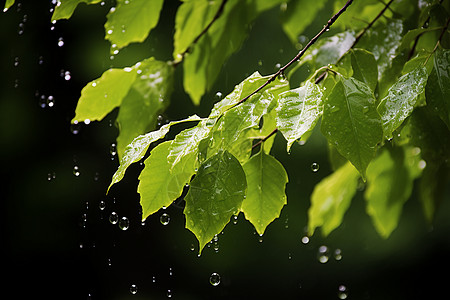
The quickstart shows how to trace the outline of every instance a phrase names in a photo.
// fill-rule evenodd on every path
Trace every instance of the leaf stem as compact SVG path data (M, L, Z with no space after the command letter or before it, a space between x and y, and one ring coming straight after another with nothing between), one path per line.
M262 139L260 140L252 146L252 150L254 149L264 142L268 139L273 135L277 133L278 131L278 130L276 127L271 133Z
M448 18L446 23L437 41L435 46L430 54L425 61L423 65L424 67L427 64L429 59L432 55L437 49L443 37L449 26L450 22L450 18Z
M222 14L225 6L228 0L222 0L222 2L219 8L214 16L210 22L199 34L192 42L190 46L183 52L179 55L182 57L171 64L175 67L182 62L187 53L189 53L194 45L195 45L204 34L206 34L209 29L219 18Z

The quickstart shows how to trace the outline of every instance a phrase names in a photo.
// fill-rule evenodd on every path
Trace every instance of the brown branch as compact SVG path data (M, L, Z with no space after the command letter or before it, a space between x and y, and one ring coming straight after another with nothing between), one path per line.
M268 139L273 135L277 133L278 129L276 127L271 133L262 139L260 140L252 146L252 150L254 149L264 142Z
M183 52L179 55L181 55L181 59L178 60L172 63L174 67L181 63L186 55L191 49L199 40L204 34L206 34L209 29L222 14L226 3L229 0L222 0L222 2L218 10L210 22L199 34L193 41L189 47Z

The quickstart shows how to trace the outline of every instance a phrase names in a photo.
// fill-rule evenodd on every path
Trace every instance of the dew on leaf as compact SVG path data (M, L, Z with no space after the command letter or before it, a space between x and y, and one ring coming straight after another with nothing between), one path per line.
M109 219L110 223L114 225L118 223L119 219L119 217L117 213L116 212L112 212L109 217Z
M218 286L220 283L221 279L219 274L214 272L210 276L209 281L212 286Z
M128 218L126 217L122 217L119 222L119 228L124 231L128 230L130 225L130 222Z
M160 221L162 225L168 225L170 221L170 217L167 213L163 213L160 217Z

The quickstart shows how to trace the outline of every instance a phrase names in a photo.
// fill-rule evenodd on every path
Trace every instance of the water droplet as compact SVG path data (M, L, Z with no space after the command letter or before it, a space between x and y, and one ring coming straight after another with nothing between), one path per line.
M223 95L219 90L215 95L216 100L221 100L223 97Z
M126 217L122 217L119 222L119 228L123 230L123 231L128 230L129 226L130 226L130 222L128 218Z
M16 68L19 64L19 57L15 57L14 61L14 65Z
M99 208L100 210L104 210L106 207L106 202L102 200L99 202Z
M317 162L313 162L311 165L311 169L313 172L317 172L319 169L319 164Z
M190 251L194 251L195 249L195 248L194 244L191 244L190 247Z
M347 293L347 289L345 285L340 285L338 288L338 298L341 299L346 299L348 295Z
M339 248L335 250L334 253L334 257L336 261L340 261L342 258L342 253L341 248L340 250Z
M48 181L50 181L56 178L56 173L54 172L50 173L48 173L47 176Z
M170 298L174 295L173 294L172 290L168 289L167 292L167 297Z
M212 286L217 286L221 283L220 282L221 279L219 274L214 272L210 276L209 281Z
M68 81L71 79L71 75L70 71L65 71L64 74L64 78L67 82Z
M75 135L79 133L80 129L80 124L78 124L78 121L74 121L74 123L70 125L70 130L72 134L76 134Z
M278 80L281 82L285 82L287 79L284 73L282 71L278 76Z
M113 143L110 145L110 149L111 159L114 160L117 153L117 147L115 143Z
M170 221L170 217L167 213L163 213L160 217L160 221L162 225L168 225Z
M48 107L53 107L55 103L54 101L54 97L50 95L50 96L47 97L46 104Z
M318 254L318 259L320 263L324 263L328 262L329 258L329 250L327 246L322 245L322 246L319 247Z
M152 283L156 283L156 276L152 276Z
M119 217L117 213L116 212L112 212L109 217L109 219L110 223L114 225L118 223Z
M57 43L59 47L62 47L64 45L64 41L62 37L61 36L58 40L58 43Z
M310 240L308 236L303 236L301 240L302 243L304 244L308 244Z
M130 291L132 295L133 293L133 295L137 293L137 286L134 284L133 283L130 287Z
M76 164L73 169L73 173L77 178L80 174L79 168Z
M238 215L233 215L232 219L233 217L233 223L235 226L238 222Z

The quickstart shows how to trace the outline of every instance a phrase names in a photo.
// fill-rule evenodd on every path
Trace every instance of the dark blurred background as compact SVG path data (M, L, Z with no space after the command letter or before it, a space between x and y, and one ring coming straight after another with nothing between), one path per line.
M319 231L308 242L304 239L310 195L315 184L330 173L324 138L316 132L305 146L295 145L288 156L285 151L285 142L281 136L277 136L273 153L286 167L290 180L287 187L288 203L281 216L270 225L261 239L241 213L236 224L231 223L198 257L198 246L193 234L185 229L181 202L153 215L141 225L137 178L142 166L135 164L130 168L122 182L113 188L110 194L104 194L119 163L110 149L118 133L114 123L116 110L102 121L74 127L70 125L80 92L86 83L98 77L108 68L129 66L152 55L161 60L171 60L174 17L179 1L166 0L160 21L145 43L128 47L110 58L109 45L104 39L103 25L112 2L88 6L81 3L71 19L51 23L52 1L19 1L6 12L0 12L0 135L2 226L3 270L3 295L18 299L32 296L53 299L237 299L273 298L298 299L384 299L432 298L447 294L450 241L449 196L443 203L432 228L425 223L419 202L414 196L406 203L399 225L390 238L385 240L378 236L366 214L361 190L353 201L342 225L327 238L322 238ZM275 72L277 63L286 63L297 51L284 34L278 22L280 9L276 7L260 16L251 28L249 37L240 51L225 64L214 87L203 99L201 107L194 107L182 88L182 67L177 67L175 89L171 105L163 117L169 120L183 118L194 113L205 117L216 100L215 94L219 91L225 95L237 84L257 69L264 75ZM332 13L328 6L304 34L310 37L319 30ZM108 220L113 212L130 220L126 231ZM218 286L210 284L210 277L216 271L222 280ZM170 215L170 222L164 226L159 220L163 213ZM312 162L320 164L319 172L311 172ZM319 249L326 250L322 258Z

